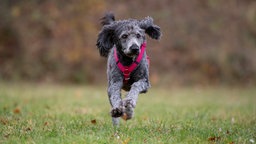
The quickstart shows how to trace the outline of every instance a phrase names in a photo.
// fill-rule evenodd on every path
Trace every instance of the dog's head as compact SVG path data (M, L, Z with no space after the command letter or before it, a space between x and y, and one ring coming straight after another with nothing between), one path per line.
M144 43L146 38L145 34L148 34L151 38L156 39L160 39L161 35L160 27L156 25L153 23L153 19L151 17L147 17L142 20L129 19L127 20L115 21L114 15L109 13L104 17L102 22L103 26L98 36L97 44L96 44L99 49L101 56L107 56L110 50L114 45L117 47L118 51L125 55L129 57L133 57L137 56L140 52L140 48L143 43Z

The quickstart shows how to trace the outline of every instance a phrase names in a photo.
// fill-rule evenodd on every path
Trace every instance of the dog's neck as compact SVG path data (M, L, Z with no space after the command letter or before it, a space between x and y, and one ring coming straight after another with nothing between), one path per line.
M117 55L120 62L121 63L125 66L129 66L130 65L136 60L137 56L133 57L129 57L127 56L122 52L118 50L117 51Z

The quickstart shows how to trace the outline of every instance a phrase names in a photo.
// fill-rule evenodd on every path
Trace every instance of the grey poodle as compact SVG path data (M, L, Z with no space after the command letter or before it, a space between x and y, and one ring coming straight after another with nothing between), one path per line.
M119 116L126 120L130 120L133 116L134 108L135 108L138 96L141 93L145 93L150 86L149 77L149 63L145 49L146 47L146 34L148 34L151 38L159 40L161 36L160 27L154 24L152 17L147 17L141 20L132 19L115 21L115 16L111 13L107 13L102 19L102 23L103 27L98 35L97 44L96 44L99 50L100 55L104 57L108 57L107 69L108 85L108 94L110 103L112 107L111 113L113 125L119 125ZM127 95L122 101L121 95L121 89L128 91Z

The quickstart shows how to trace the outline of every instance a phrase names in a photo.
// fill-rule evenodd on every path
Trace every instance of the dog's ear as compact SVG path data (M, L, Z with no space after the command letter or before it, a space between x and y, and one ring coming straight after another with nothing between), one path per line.
M145 19L139 21L139 24L141 28L145 30L145 33L149 35L151 38L159 40L161 36L161 34L160 27L156 25L153 23L153 19L151 17L148 17L144 18Z
M107 57L110 50L114 45L114 36L115 26L113 25L104 25L102 29L98 35L98 37L96 45L98 48L101 56L106 57Z
M109 12L105 14L105 16L101 18L101 24L104 25L102 26L111 24L115 21L115 17L113 13L111 12Z

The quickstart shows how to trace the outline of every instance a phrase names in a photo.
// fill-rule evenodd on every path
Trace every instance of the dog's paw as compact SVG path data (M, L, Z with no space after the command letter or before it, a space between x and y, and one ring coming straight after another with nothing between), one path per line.
M123 115L123 111L122 108L113 108L111 111L111 116L116 118L117 117L121 117Z
M124 108L135 108L136 103L131 99L124 99L122 102Z
M124 120L128 120L132 118L133 116L135 106L135 102L130 99L125 99L124 101L123 99L124 112L122 113L124 113L122 117Z

